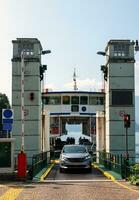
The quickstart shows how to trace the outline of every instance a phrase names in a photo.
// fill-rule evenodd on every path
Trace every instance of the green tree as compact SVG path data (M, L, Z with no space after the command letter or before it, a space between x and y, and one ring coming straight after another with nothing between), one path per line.
M0 133L2 130L2 109L11 108L8 97L7 98L6 94L4 94L0 93Z

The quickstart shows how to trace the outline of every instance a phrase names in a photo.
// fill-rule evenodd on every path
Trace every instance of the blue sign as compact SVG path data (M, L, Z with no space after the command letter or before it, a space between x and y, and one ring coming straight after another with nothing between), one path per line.
M4 109L3 112L3 117L6 118L11 118L13 115L13 113L11 109Z
M12 124L13 122L13 110L11 109L3 109L2 112L2 122L3 124L7 123L8 124Z
M5 124L5 123L10 124L14 123L13 122L13 119L2 119L2 123Z
M3 123L3 130L6 131L12 131L12 124L5 123L4 125Z

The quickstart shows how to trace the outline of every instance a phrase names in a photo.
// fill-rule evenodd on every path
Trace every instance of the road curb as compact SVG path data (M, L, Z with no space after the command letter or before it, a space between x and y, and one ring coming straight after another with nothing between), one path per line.
M105 171L98 166L97 164L93 163L92 166L97 169L105 176L109 179L113 180L111 181L116 181L116 178L106 171Z
M40 178L40 181L43 182L45 178L46 178L53 167L54 167L55 163L56 162L53 162L42 175Z

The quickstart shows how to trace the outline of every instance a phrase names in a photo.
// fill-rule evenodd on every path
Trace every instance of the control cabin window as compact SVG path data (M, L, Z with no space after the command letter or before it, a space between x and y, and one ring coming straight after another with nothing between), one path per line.
M79 110L79 105L72 105L71 107L71 111L74 112L78 112Z
M89 104L92 105L103 105L104 103L104 98L102 97L93 97L93 96L89 98Z
M129 55L129 45L127 44L115 44L114 47L114 57L128 57Z
M112 91L112 105L119 106L123 105L122 106L126 105L125 106L129 105L133 105L133 96L132 91L128 91L123 90L119 91Z
M50 97L51 96L45 98L45 104L48 105L60 105L61 103L61 97L59 96L52 96ZM44 103L44 100L43 101Z
M86 96L81 96L80 99L80 104L83 105L87 105L88 103L88 97Z
M21 52L24 51L25 55L28 56L33 56L34 54L34 45L30 43L31 44L27 43L22 43L18 45L18 54L21 55Z
M70 96L63 96L63 104L70 104Z
M71 96L71 104L79 104L79 96Z

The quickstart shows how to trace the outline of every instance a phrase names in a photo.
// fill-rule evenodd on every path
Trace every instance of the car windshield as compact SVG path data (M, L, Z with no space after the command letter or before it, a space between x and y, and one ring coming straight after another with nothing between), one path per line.
M63 153L87 153L87 151L85 147L83 146L76 146L72 145L74 146L65 146L63 150Z

